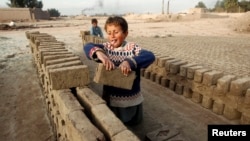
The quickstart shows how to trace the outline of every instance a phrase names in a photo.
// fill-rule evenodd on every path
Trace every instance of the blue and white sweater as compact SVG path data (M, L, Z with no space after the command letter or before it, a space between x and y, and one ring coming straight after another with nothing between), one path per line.
M97 44L89 43L84 46L84 51L88 59L95 60L96 62L100 62L97 57L95 53L96 51L100 50L106 53L106 54L115 65L115 66L119 66L124 60L128 61L132 70L136 72L136 77L135 79L131 90L124 89L110 86L105 86L104 84L103 91L107 92L110 96L110 105L116 107L126 107L135 106L143 102L143 97L141 93L140 92L140 72L141 68L145 68L149 66L155 59L155 57L153 53L147 50L145 50L138 46L137 44L133 43L125 42L125 40L121 47L115 48L113 48L109 42L108 42L101 44Z

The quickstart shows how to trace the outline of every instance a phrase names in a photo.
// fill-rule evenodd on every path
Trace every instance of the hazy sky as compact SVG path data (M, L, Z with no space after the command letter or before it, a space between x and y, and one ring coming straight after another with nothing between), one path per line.
M146 12L155 13L161 13L162 11L162 0L41 0L43 3L43 10L48 10L46 9L54 8L58 10L61 14L62 15L78 15L82 13L83 12L86 14L104 13L113 14L119 14L131 12L138 13L148 13ZM164 5L165 13L167 10L167 2L169 1L169 9L170 13L176 13L185 11L189 9L189 8L193 8L201 1L209 8L213 8L215 4L218 0L168 0L164 0ZM7 7L6 4L10 0L0 0L0 7Z

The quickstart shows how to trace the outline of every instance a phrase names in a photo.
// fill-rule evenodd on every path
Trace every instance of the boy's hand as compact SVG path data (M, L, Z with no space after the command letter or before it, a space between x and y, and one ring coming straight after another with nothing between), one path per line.
M123 61L120 65L119 67L124 75L127 76L128 76L131 71L132 71L128 62L127 61Z
M111 70L115 68L115 66L113 62L102 52L101 51L97 51L96 54L97 56L101 61L106 68L106 70Z

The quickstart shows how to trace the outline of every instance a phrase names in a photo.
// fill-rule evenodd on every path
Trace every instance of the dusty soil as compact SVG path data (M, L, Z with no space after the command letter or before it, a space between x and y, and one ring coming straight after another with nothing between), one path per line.
M92 62L87 60L82 51L82 43L79 34L81 30L88 30L90 26L90 21L87 17L86 19L66 19L58 21L42 21L34 23L20 23L20 25L33 24L35 28L28 28L5 31L0 31L0 46L1 50L0 55L0 114L0 140L21 140L33 140L40 141L49 140L54 141L55 139L46 111L42 90L39 83L28 43L28 41L25 36L25 31L38 31L50 34L54 36L60 41L66 42L66 48L80 56L83 62L89 66L92 74L96 65ZM168 125L170 129L177 129L181 133L174 139L180 139L194 141L205 141L207 136L206 128L208 124L237 124L239 121L230 121L207 110L185 98L174 93L168 89L160 86L146 79L142 79L142 92L145 96L144 109L144 119L143 123L135 127L128 127L132 130L143 140L146 134L164 125ZM148 49L153 50L157 47L163 47L169 44L168 39L172 37L178 37L177 40L171 42L171 49L182 47L188 44L191 51L194 42L199 41L209 40L206 44L217 45L214 49L220 51L220 46L224 46L225 42L233 39L234 44L241 43L238 47L243 47L249 50L249 42L247 42L250 36L249 32L236 32L235 23L241 15L233 15L228 18L214 19L200 19L192 21L166 22L148 22L144 19L134 19L128 16L129 28L129 40L137 41ZM99 94L101 94L101 86L91 83L91 87ZM105 18L99 18L99 25L103 27ZM249 57L249 53L242 53L243 57L248 57L245 61L249 63ZM242 65L247 66L245 75L249 75L249 65ZM178 44L185 39L189 39L183 44ZM235 58L230 59L237 60L239 56L234 55ZM205 47L205 43L200 45ZM184 57L180 55L175 57Z

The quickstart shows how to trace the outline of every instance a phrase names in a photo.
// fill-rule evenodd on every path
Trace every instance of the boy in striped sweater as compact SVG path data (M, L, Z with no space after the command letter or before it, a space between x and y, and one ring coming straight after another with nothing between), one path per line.
M104 28L107 34L108 42L101 44L97 44L89 43L84 46L84 51L87 57L97 62L101 63L105 66L106 70L111 70L119 67L122 73L126 76L132 71L136 71L136 76L131 90L119 88L111 86L104 85L102 98L106 101L108 106L121 121L126 124L130 125L134 125L138 124L142 121L143 117L143 96L140 90L140 72L141 68L146 68L156 59L153 53L147 50L143 49L135 43L131 42L128 42L125 40L128 34L128 25L126 20L123 17L117 16L107 18Z

